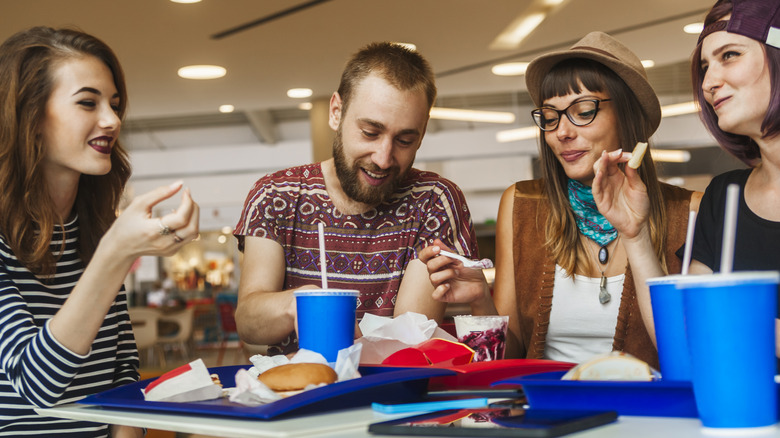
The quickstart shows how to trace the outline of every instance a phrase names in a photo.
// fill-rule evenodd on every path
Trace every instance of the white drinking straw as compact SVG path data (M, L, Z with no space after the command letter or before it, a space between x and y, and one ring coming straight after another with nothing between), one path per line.
M739 196L739 186L735 184L730 184L727 188L727 190L724 227L721 260L721 273L731 273L733 266L737 216Z
M696 212L690 210L685 243L684 254L682 265L681 275L688 275L688 272L691 259L693 238L694 231L696 218Z
M322 288L327 290L328 286L327 282L326 265L326 254L325 249L324 228L323 223L319 221L318 226L320 257L321 270Z

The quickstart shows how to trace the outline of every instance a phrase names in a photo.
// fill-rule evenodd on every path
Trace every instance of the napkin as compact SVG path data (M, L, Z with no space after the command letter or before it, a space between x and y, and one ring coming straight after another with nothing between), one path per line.
M258 380L256 375L252 375L251 370L239 369L235 376L236 387L231 389L229 400L233 402L248 406L257 406L275 401L283 398L274 391Z
M207 368L201 358L190 363L179 367L164 374L149 384L142 392L146 401L188 402L215 399L221 397L223 393L222 387L214 383Z
M454 337L439 327L435 320L429 319L425 315L412 312L407 312L394 318L365 314L359 325L363 336L354 342L363 346L360 362L366 364L378 364L397 351L420 344L432 338L438 338L458 342Z
M321 354L307 349L301 349L290 359L283 355L272 356L256 355L250 357L253 367L247 370L239 369L235 376L236 387L230 390L229 401L249 406L256 406L272 402L282 398L279 394L269 388L257 379L260 374L276 366L291 363L319 363L331 366ZM362 345L355 344L339 351L334 368L338 377L337 381L343 381L361 377L358 371ZM315 389L317 386L311 385L303 390Z

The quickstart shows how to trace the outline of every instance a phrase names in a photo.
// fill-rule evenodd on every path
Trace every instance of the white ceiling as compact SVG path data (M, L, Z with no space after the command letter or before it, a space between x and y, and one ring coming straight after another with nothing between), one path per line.
M316 97L328 97L336 87L345 60L362 45L372 41L387 40L416 43L419 51L434 65L441 98L498 93L516 93L525 89L521 77L496 77L488 70L494 60L529 60L538 53L558 47L566 47L592 29L613 33L642 57L654 59L658 68L686 61L697 39L680 31L683 24L700 19L714 0L570 0L555 14L549 17L517 50L492 51L488 47L497 34L532 3L528 0L332 0L220 39L211 39L211 35L307 2L303 0L207 0L194 4L178 4L165 0L0 0L0 40L32 25L76 26L103 39L117 52L126 72L130 95L129 120L215 115L220 104L233 104L239 112L292 108L299 102L285 96L288 87L312 87ZM187 64L221 64L229 69L225 78L209 81L184 80L175 75L178 68Z

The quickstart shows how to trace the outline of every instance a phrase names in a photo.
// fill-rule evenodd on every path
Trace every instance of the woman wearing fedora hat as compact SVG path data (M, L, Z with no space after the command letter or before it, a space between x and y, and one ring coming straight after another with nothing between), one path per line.
M700 115L706 127L725 150L744 162L749 168L731 171L715 177L705 191L696 223L689 273L706 274L721 271L720 267L726 187L735 183L740 190L733 264L733 271L758 270L780 270L780 206L777 202L780 184L780 3L775 0L719 0L706 16L705 24L692 58L692 74L695 97L701 109ZM647 251L648 231L653 225L649 223L643 187L631 172L616 172L616 163L625 159L606 154L596 165L597 174L593 191L600 209L619 230L630 253L630 264L643 266L642 272L636 271L637 275L646 278L663 275L659 266ZM646 324L653 333L652 312L643 310L650 308L649 292L645 286L638 290Z
M627 352L657 367L657 353L638 312L635 287L622 236L597 210L591 192L595 163L604 152L631 151L638 142L646 142L659 125L661 117L660 105L638 57L610 35L593 31L567 50L541 55L531 62L526 73L527 88L537 108L532 111L533 119L542 132L540 146L542 179L518 182L504 192L499 209L496 240L497 268L493 297L480 271L470 270L446 257L434 257L439 253L438 242L421 253L420 259L427 262L435 298L450 302L469 302L473 314L509 314L508 356L580 362L614 350ZM646 154L636 174L647 189L649 200L649 226L653 252L668 272L679 272L681 265L674 252L683 242L692 192L658 182L650 154Z

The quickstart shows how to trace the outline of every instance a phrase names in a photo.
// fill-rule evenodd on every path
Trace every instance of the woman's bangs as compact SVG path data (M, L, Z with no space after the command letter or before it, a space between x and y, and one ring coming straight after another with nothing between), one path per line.
M586 89L592 92L601 92L605 90L602 70L606 68L600 64L593 61L582 59L565 60L555 65L547 74L542 83L540 93L542 102L550 98L564 96L570 94L577 94Z

